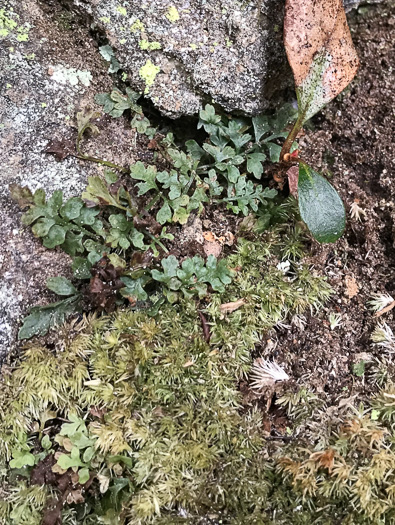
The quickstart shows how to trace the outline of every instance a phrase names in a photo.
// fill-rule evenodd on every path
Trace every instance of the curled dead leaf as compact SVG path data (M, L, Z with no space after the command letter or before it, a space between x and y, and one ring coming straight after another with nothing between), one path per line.
M230 313L236 310L242 306L246 303L245 299L240 299L238 300L233 302L225 303L221 305L220 304L220 309L221 313Z
M204 239L209 242L215 242L217 239L217 237L213 232L209 231L208 232L204 232L203 235Z
M292 166L287 172L288 181L290 193L295 197L297 197L298 188L299 166ZM285 156L284 159L285 161Z
M80 504L84 502L85 501L84 497L82 493L82 489L77 489L79 490L73 490L69 492L66 498L67 503L70 504Z
M334 464L335 452L333 449L329 448L328 450L312 453L309 459L318 463L320 467L328 469L329 473L332 471Z
M374 317L379 317L384 314L387 313L392 310L395 306L395 301L392 301L390 304L381 310L375 313Z

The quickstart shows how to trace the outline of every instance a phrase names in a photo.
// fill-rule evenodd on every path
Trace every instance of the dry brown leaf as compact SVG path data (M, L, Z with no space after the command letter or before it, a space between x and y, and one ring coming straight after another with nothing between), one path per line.
M225 238L224 243L230 246L232 246L234 244L235 238L232 232L226 232L225 234Z
M217 239L217 237L213 232L209 231L208 232L204 232L203 235L204 239L209 242L215 242Z
M82 494L82 489L77 489L79 490L74 490L69 492L67 496L66 500L68 504L80 504L84 502L85 500L83 495Z
M348 85L355 75L359 65L359 61L351 37L347 22L342 0L287 0L285 8L284 31L284 43L288 59L294 75L299 106L299 113L301 120L305 121L310 118L326 104L335 97Z
M64 474L68 471L63 469L56 463L52 468L52 472L60 474ZM55 456L56 458L56 453Z
M298 188L299 166L292 166L287 172L288 181L290 193L295 197L297 197Z
M230 313L236 310L242 306L246 303L245 299L240 299L238 300L233 302L225 303L221 305L220 304L220 309L221 313Z

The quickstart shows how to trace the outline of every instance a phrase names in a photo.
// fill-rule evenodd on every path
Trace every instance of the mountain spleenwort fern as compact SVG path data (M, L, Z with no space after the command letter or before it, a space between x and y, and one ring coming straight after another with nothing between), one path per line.
M162 260L162 268L172 266L176 275L169 276L155 268L151 271L149 262L137 267L130 263L139 251L147 253L146 261L168 254L166 243L174 237L166 230L176 223L183 225L187 222L191 213L201 213L205 205L223 205L234 214L266 211L269 223L277 205L272 205L276 190L258 184L249 178L260 179L263 174L263 163L269 155L271 161L278 161L279 147L275 141L284 136L282 130L296 113L291 106L284 106L274 117L260 116L252 119L230 118L216 114L214 108L208 104L200 113L199 128L203 127L208 134L208 140L201 145L192 139L185 143L185 151L176 145L173 134L169 133L160 139L137 103L139 95L128 89L125 95L115 88L111 93L98 95L96 100L110 116L119 117L128 109L134 114L131 125L151 137L157 136L161 155L171 169L158 171L157 165L148 165L138 162L131 166L128 175L118 176L114 171L106 169L104 179L98 176L89 177L88 185L81 197L73 197L64 202L62 192L57 190L47 200L43 189L37 190L33 195L27 187L12 186L11 193L23 208L30 208L23 216L22 223L31 227L34 235L42 239L44 246L50 249L59 248L72 257L72 269L74 277L79 280L91 280L91 287L74 289L72 293L58 293L57 288L50 288L63 299L44 307L34 307L20 330L19 337L24 339L37 335L43 335L52 327L64 321L71 313L81 311L87 290L101 288L108 295L112 293L107 284L101 285L98 279L92 284L92 274L103 259L114 268L109 273L116 275L116 304L120 305L125 297L134 307L138 302L146 301L158 291L151 286L154 281L160 284L161 297L156 302L158 308L164 299L175 302L180 291L186 296L203 298L208 292L207 285L217 292L230 282L231 272L211 256L206 263L198 256L183 261L180 269L173 256ZM92 159L82 154L80 144L86 131L100 132L92 120L97 113L90 112L77 114L78 127L77 150L81 158ZM103 305L109 305L107 299L98 302ZM253 127L254 137L246 131Z

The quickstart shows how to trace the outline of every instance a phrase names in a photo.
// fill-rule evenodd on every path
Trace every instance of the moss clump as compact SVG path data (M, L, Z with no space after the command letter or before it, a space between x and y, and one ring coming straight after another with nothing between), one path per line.
M1 384L0 447L0 472L1 478L0 517L6 525L52 523L61 516L64 524L199 524L211 522L233 525L382 524L393 523L395 516L395 460L393 426L395 419L395 388L389 384L371 403L371 408L350 411L347 405L326 409L324 401L304 388L286 393L277 402L287 411L292 430L292 439L283 443L266 441L260 411L242 409L238 381L248 374L251 364L251 352L263 333L288 314L300 313L307 308L317 308L331 293L325 281L297 261L304 235L298 227L281 225L256 240L239 239L238 250L226 261L237 273L224 292L211 295L211 303L204 305L181 298L176 305L165 304L154 319L142 311L120 310L110 317L90 318L63 328L54 349L32 345L12 370L5 370ZM275 266L283 256L291 257L294 275L291 280ZM219 304L243 299L241 307L227 316L220 312ZM203 311L211 329L210 343L204 337L198 311Z
M291 312L300 312L309 307L317 306L329 296L331 290L323 278L312 275L304 266L296 267L296 280L290 280L271 263L274 251L280 256L290 247L278 231L253 241L241 240L237 252L228 259L228 264L238 270L234 282L221 294L213 295L211 303L206 306L184 300L175 305L164 305L155 319L142 312L121 310L110 318L92 319L73 329L78 335L71 337L70 327L56 350L34 346L26 351L21 361L10 374L5 374L2 386L2 405L6 408L0 419L1 455L7 480L2 511L7 523L19 523L11 516L20 511L21 499L15 495L32 490L32 501L24 507L28 516L30 507L46 512L43 494L47 495L55 486L57 495L68 501L69 494L60 494L56 479L51 485L41 489L39 502L36 497L37 488L17 479L19 475L32 476L31 455L35 457L33 472L44 468L42 463L47 460L58 475L74 475L74 490L82 490L84 503L65 505L63 516L73 516L71 523L193 523L201 516L212 514L230 523L258 523L266 504L271 485L260 415L255 411L242 413L238 380L248 372L251 362L250 354L263 332ZM227 316L220 313L219 304L241 298L245 299L245 306ZM202 308L211 328L210 344L205 340L199 315ZM90 521L77 518L82 505L88 505ZM82 469L90 470L89 484L81 483ZM6 462L13 457L19 469L9 469ZM66 471L60 468L77 457L78 461ZM93 458L86 454L87 447L94 448ZM62 455L71 456L67 461L58 459ZM116 514L118 521L107 521ZM62 423L66 417L73 423ZM29 459L24 466L24 453Z
M281 480L281 491L276 491L272 502L277 508L278 523L287 523L286 518L293 512L295 516L293 524L302 525L314 522L319 524L374 525L391 524L395 522L395 454L393 425L395 420L395 405L392 401L395 396L394 385L389 384L372 401L369 407L360 406L351 410L332 407L330 415L324 407L317 408L297 430L301 440L291 444L279 451L276 460L276 470ZM283 495L288 489L293 496L288 498Z

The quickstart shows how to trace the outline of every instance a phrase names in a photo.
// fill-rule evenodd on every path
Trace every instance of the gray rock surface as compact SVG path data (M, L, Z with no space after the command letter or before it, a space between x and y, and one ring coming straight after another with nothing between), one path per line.
M267 107L268 101L273 92L285 86L289 78L281 37L281 21L284 3L277 0L261 0L261 10L256 2L239 2L235 0L142 0L119 1L115 0L73 0L74 4L90 15L92 23L103 32L113 48L120 63L130 76L132 84L147 94L162 113L174 117L184 114L195 114L204 102L215 102L228 111L239 111L250 114L258 113ZM145 75L146 70L154 75L151 86Z
M110 90L114 82L107 72L107 65L100 55L96 43L90 36L85 26L79 27L67 12L54 3L45 4L34 0L7 0L0 5L0 28L6 29L0 35L0 163L1 167L0 204L0 360L13 346L20 320L33 304L45 304L56 298L46 290L45 283L48 276L69 275L69 259L64 253L43 248L40 241L34 238L29 228L23 228L20 221L21 213L17 205L10 197L9 184L27 185L32 191L42 186L49 196L55 189L61 189L67 197L80 193L86 184L87 175L96 173L101 169L96 165L84 163L70 156L61 163L44 151L51 139L60 139L75 136L75 114L82 108L94 105L93 100L97 92ZM106 117L99 126L104 128L100 136L87 146L92 154L100 154L104 158L126 164L132 160L132 129L125 129L121 119L111 120Z
M285 0L69 0L84 13L89 15L92 25L104 34L113 48L122 67L128 74L133 85L139 90L144 91L162 113L172 117L196 113L205 102L213 102L223 107L226 111L256 114L266 109L270 100L275 100L284 88L292 85L292 77L286 60L282 39L282 22ZM359 5L360 0L344 0L347 9Z

